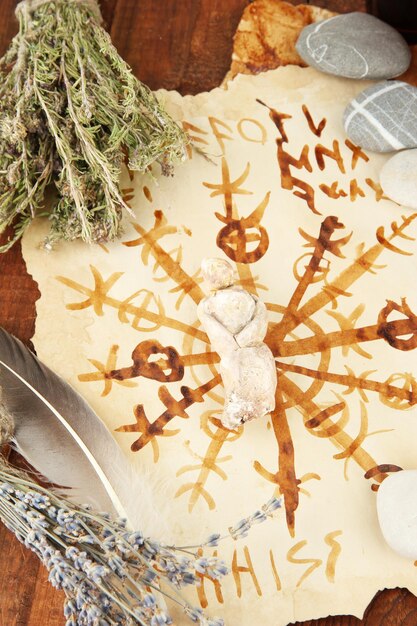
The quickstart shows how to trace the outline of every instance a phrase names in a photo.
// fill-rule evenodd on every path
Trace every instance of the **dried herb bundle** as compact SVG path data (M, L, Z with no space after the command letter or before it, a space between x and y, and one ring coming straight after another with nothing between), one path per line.
M199 586L201 575L217 581L229 572L227 568L217 557L204 557L198 552L199 548L217 546L220 540L228 538L215 533L199 546L167 546L143 536L141 532L127 529L125 520L112 519L109 515L97 512L86 506L80 506L68 501L51 490L40 487L22 472L14 470L0 455L0 519L26 547L35 552L49 571L49 580L53 586L64 591L66 596L64 610L67 626L113 626L120 625L161 626L174 624L161 599L161 593L181 608L189 620L202 626L224 626L223 619L209 619L200 608L189 605L179 592L184 586ZM246 536L253 525L264 522L280 505L280 500L273 498L259 510L230 529L228 535L235 539Z
M16 13L19 20L19 31L0 63L0 234L10 224L14 223L14 233L0 250L5 251L22 235L26 227L37 214L49 215L51 222L50 243L61 238L71 240L79 237L88 242L112 240L119 233L122 209L127 208L117 183L124 160L132 170L144 171L155 161L160 162L163 173L169 173L172 163L184 158L185 134L164 111L151 91L134 77L129 67L120 57L100 24L101 16L96 0L25 0L17 6ZM45 190L52 182L55 188L54 198L48 212L45 208Z

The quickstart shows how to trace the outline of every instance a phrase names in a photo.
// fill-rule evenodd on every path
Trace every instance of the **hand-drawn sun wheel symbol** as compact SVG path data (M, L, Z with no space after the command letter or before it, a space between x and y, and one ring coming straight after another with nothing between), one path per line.
M296 476L294 445L287 413L295 407L303 416L305 426L312 435L332 441L339 450L335 458L356 460L375 490L388 473L400 469L395 465L377 463L363 446L367 433L366 393L376 393L384 404L400 411L417 403L417 382L410 373L393 373L384 381L375 380L373 369L357 375L348 366L344 374L332 372L332 355L335 348L354 351L366 357L366 342L383 341L396 350L407 351L417 348L417 317L403 299L400 303L390 301L382 308L373 324L362 327L357 326L364 305L358 305L348 317L338 310L339 299L347 295L352 285L368 272L375 273L381 268L375 263L383 252L407 254L396 245L396 239L413 239L406 233L417 213L392 223L389 235L382 226L376 230L376 243L368 248L359 247L357 255L336 277L329 279L332 257L343 257L342 249L350 240L351 234L337 235L345 226L334 216L324 217L316 236L299 229L308 251L296 260L293 270L296 286L287 304L267 302L271 320L266 340L276 359L278 376L276 408L271 417L271 429L276 439L278 468L272 472L256 460L254 470L274 485L274 492L283 495L289 531L293 536L301 483L316 475ZM74 310L92 307L97 315L102 315L105 307L117 309L120 321L149 336L134 347L131 364L119 368L117 364L117 346L112 346L106 363L90 360L96 371L80 374L79 379L84 382L103 381L103 394L110 393L113 383L132 386L135 378L142 376L159 382L158 397L166 409L158 416L150 416L145 406L140 403L133 408L135 422L121 426L117 431L139 434L131 449L137 452L151 444L156 462L160 456L158 439L175 435L181 430L181 418L189 418L188 409L197 402L201 407L201 426L209 441L205 455L197 458L197 463L179 468L177 477L197 472L196 479L181 486L175 496L189 496L189 511L201 497L211 510L216 505L207 485L211 474L226 478L221 464L231 457L221 455L224 444L244 437L244 427L235 433L224 429L213 410L208 411L204 401L209 397L217 401L220 412L222 400L221 380L216 367L218 356L211 351L207 338L195 318L187 321L167 316L162 300L144 288L121 300L111 296L110 291L122 274L118 271L105 280L96 268L91 267L95 286L87 287L67 277L58 278L68 287L86 296L85 300L67 306ZM242 186L249 172L249 167L235 180L231 179L227 160L222 158L222 183L204 183L213 196L223 196L225 214L214 214L223 223L217 237L217 245L235 264L240 284L256 294L263 287L250 269L268 252L269 235L261 222L269 200L269 192L248 217L240 218L233 200L234 195L249 193ZM178 294L177 311L186 297L198 304L204 296L199 271L191 274L184 269L181 246L167 251L160 241L165 237L178 233L179 229L169 224L164 214L158 209L153 227L147 230L139 224L133 225L139 236L123 243L128 247L141 249L141 263L151 268L154 280L175 282L169 293ZM343 396L356 390L362 396L361 423L357 437L348 433L349 409ZM329 383L343 389L343 395L337 394L336 401L326 406L319 400L320 391ZM324 309L341 326L338 331L327 332L313 317ZM163 346L157 338L160 327L172 328L180 337L176 346ZM169 387L171 383L182 381L187 373L189 384L180 388L181 397L175 397ZM151 201L147 188L144 196Z

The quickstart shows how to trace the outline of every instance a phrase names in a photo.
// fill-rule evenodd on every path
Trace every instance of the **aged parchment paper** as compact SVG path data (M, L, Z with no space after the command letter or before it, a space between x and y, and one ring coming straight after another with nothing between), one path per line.
M404 585L417 594L415 565L393 554L381 539L375 512L375 490L390 470L416 467L417 413L412 406L416 401L417 294L415 289L416 215L384 198L378 184L378 173L387 156L368 155L346 140L341 123L343 108L367 84L318 74L315 70L287 67L256 76L238 76L227 88L186 98L172 92L160 94L172 114L184 124L209 159L196 154L170 178L125 177L123 185L137 219L128 221L122 241L105 246L88 247L80 243L62 244L50 255L38 247L47 228L39 220L23 241L25 260L40 289L35 345L39 356L84 395L146 475L154 471L168 482L169 524L177 542L192 542L238 521L280 491L285 505L277 518L255 528L241 543L226 542L218 549L233 571L220 586L204 579L197 601L231 625L280 624L344 612L360 616L377 589ZM216 360L197 321L196 305L205 292L198 269L203 256L225 256L234 261L240 282L267 302L271 322L267 341L276 356L279 380L276 412L268 420L252 422L236 434L223 430L217 418L222 404L222 389L216 369Z

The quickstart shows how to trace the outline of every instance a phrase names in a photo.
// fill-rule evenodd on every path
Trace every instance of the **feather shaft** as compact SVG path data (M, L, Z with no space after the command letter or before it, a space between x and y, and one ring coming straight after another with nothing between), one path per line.
M46 366L18 340L0 328L0 387L2 391L1 399L8 413L12 415L15 426L13 440L18 450L36 470L54 484L68 489L67 497L81 504L88 503L99 509L125 517L132 528L146 529L142 513L156 525L163 523L154 507L153 494L149 479L139 475L132 467L110 432L93 410L73 388Z

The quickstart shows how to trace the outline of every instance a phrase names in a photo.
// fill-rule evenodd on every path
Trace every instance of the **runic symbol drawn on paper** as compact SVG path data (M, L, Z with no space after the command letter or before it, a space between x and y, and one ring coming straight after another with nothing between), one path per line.
M254 263L264 256L269 246L269 238L266 229L260 224L270 197L270 192L268 192L251 214L244 218L239 219L233 199L233 195L248 195L253 193L241 186L246 180L250 172L249 162L242 174L236 180L231 180L227 161L223 156L222 161L222 180L220 184L206 182L202 184L212 191L210 197L223 196L224 200L225 216L217 212L215 214L218 219L226 224L219 232L217 238L217 245L231 260L240 263ZM256 246L249 251L249 246L253 246L254 241Z
M190 492L189 509L191 512L200 497L205 500L210 510L215 509L215 501L208 491L205 486L212 471L223 480L227 480L227 474L219 465L232 460L232 455L228 455L221 457L219 455L225 443L234 442L242 436L243 432L243 427L239 427L237 431L230 431L222 426L219 419L209 411L203 414L201 421L201 425L204 432L211 440L211 442L204 457L195 455L199 461L198 463L186 465L180 468L177 472L177 476L197 471L199 472L197 480L183 485L176 492L176 497L183 495L185 493Z
M384 198L380 185L369 177L359 183L354 172L359 162L369 162L369 157L363 150L346 138L342 147L340 140L334 139L331 146L316 142L314 146L305 143L298 156L290 151L288 134L286 128L286 122L294 116L276 110L260 100L256 101L269 110L269 116L278 131L278 135L275 140L277 148L277 161L279 169L282 189L288 190L305 202L310 210L317 215L322 215L323 211L317 207L323 204L323 194L330 200L335 200L341 197L348 197L352 203L366 196L370 188L374 193L377 202ZM334 162L341 174L346 174L348 166L352 177L349 182L349 186L343 189L337 179L330 184L322 183L316 188L308 182L308 175L317 170L324 171L329 160ZM308 131L317 138L321 138L322 133L326 127L327 119L323 118L316 125L308 107L304 104L301 108L306 122ZM349 150L348 156L343 154L345 148ZM295 175L294 170L298 170L300 174Z
M162 211L158 210L155 213L155 222L153 228L147 231L138 224L134 224L135 230L139 233L140 237L134 240L123 243L128 247L142 247L141 258L144 265L148 265L150 256L154 256L155 262L153 269L154 274L159 267L165 272L166 276L172 279L177 285L171 290L172 294L182 290L179 302L181 302L184 296L188 294L197 303L202 299L203 293L199 285L202 281L202 278L198 276L199 272L195 273L193 276L189 276L182 267L181 262L182 259L180 247L180 254L174 259L169 252L166 252L159 243L160 239L166 236L178 233L179 228L169 225L165 216ZM188 229L184 228L185 233L190 236L191 234Z
M316 570L320 570L322 576L328 583L334 583L338 560L342 550L340 539L343 534L343 530L333 530L324 535L320 549L317 555L317 546L313 549L306 539L296 541L287 551L285 558L287 563L293 565L298 577L295 584L296 588L302 587L306 581ZM253 562L250 548L246 544L242 547L234 549L231 561L231 569L237 597L242 597L243 593L242 578L246 579L258 596L262 596L263 592L258 575L260 574ZM207 575L198 575L202 584L196 589L202 608L209 606L206 591L209 582L212 586L219 603L223 603L222 582L214 579ZM271 548L265 561L269 562L269 566L264 567L264 572L273 580L276 591L281 591L286 581L281 581L280 572L281 567L277 562L274 552ZM203 549L199 549L198 556L217 556L217 550L205 554Z
M79 375L78 378L81 382L103 381L104 385L101 396L105 396L111 393L113 381L117 382L117 383L126 387L132 387L136 385L135 382L124 379L118 379L112 376L112 374L116 366L119 346L115 344L110 348L106 363L103 363L95 359L89 359L89 362L95 367L97 371Z
M391 371L382 375L372 354L376 343L388 350L412 351L417 348L417 313L404 298L392 299L388 289L373 318L366 317L370 306L356 299L354 286L364 277L380 282L394 257L406 258L416 252L414 237L417 213L399 217L390 225L376 224L374 240L365 244L345 228L338 211L326 214L316 198L332 199L303 177L312 168L324 169L330 160L338 172L356 170L348 186L327 184L329 194L360 202L363 189L380 201L383 193L369 177L363 180L356 174L369 157L356 145L328 140L326 120L313 115L305 106L301 114L314 143L293 156L288 127L291 115L269 109L274 134L278 130L275 166L281 162L279 183L286 193L311 201L306 203L310 227L300 228L293 266L295 288L285 304L263 295L270 319L266 342L275 357L278 379L276 406L270 418L268 430L276 448L276 459L263 458L263 450L257 450L252 469L270 485L272 492L283 496L289 534L295 535L297 511L308 488L323 477L312 471L303 474L297 470L298 447L294 439L292 423L299 413L309 435L333 444L335 462L343 464L346 478L353 463L358 466L374 491L389 473L400 468L388 458L376 459L369 453L369 438L386 436L387 429L374 432L370 427L372 397L393 411L403 411L417 404L417 383L414 372ZM167 282L177 313L169 314L160 297L147 289L123 293L123 275L117 268L107 273L92 265L90 278L83 281L69 276L57 278L79 297L66 307L74 312L89 309L99 317L116 310L120 324L129 324L138 334L131 347L131 358L122 360L106 346L101 354L87 355L94 370L79 373L84 384L105 386L106 395L112 394L121 382L137 384L138 395L128 414L123 416L118 432L136 434L131 449L140 454L149 445L156 463L164 454L165 436L180 438L185 425L196 415L190 409L196 405L205 443L203 449L187 438L186 446L196 461L173 468L179 482L176 497L186 499L190 513L202 501L212 511L216 506L215 487L218 481L227 481L238 440L246 436L244 425L234 434L223 428L218 418L223 401L217 354L211 348L207 336L196 319L182 314L187 300L197 306L204 296L198 260L188 269L182 249L193 236L186 225L170 224L163 209L156 209L152 226L135 223L136 236L123 243L132 251L132 263L141 263L149 270L150 283ZM200 186L212 208L210 216L218 227L214 237L218 247L234 265L239 284L255 295L269 286L262 283L261 268L266 256L286 233L272 233L267 226L273 207L270 192L276 180L259 194L253 192L254 166L246 156L242 161L230 157L226 147L234 140L231 125L226 128L213 119L202 129L204 141L212 140L213 124L224 149L219 168L207 168ZM162 404L161 411L153 412L139 393L143 378L155 380L155 395ZM160 328L175 332L166 346L159 337ZM364 360L365 366L348 363L351 357ZM340 351L346 360L345 367L337 366Z

